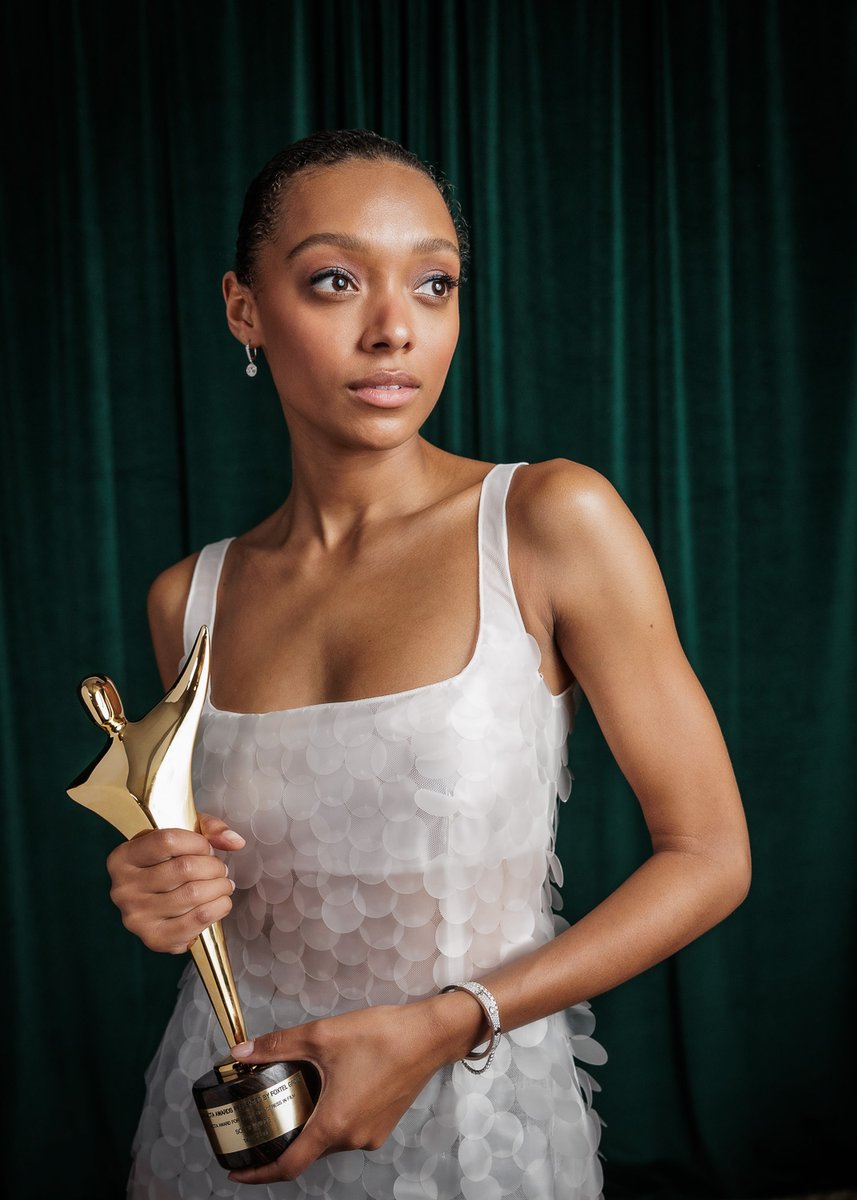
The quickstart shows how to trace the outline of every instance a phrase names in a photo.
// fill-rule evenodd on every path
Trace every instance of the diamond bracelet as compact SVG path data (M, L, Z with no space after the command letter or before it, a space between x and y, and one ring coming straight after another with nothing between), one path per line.
M461 1062L471 1073L478 1074L484 1072L491 1063L500 1040L501 1030L498 1005L493 995L487 987L475 981L450 984L441 989L441 994L457 989L469 991L479 1003L489 1020L492 1030L492 1036L489 1047L478 1054L469 1053ZM484 1058L486 1060L480 1068L473 1068L466 1059L479 1060Z

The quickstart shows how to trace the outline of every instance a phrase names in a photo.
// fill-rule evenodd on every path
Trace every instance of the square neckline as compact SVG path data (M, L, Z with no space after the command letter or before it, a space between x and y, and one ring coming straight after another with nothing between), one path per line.
M476 640L470 658L461 670L448 678L392 693L335 701L325 701L273 710L259 711L241 711L218 708L211 701L211 684L209 680L203 709L215 715L228 717L283 718L291 715L306 714L343 709L349 706L359 706L402 700L438 689L448 688L464 680L478 661L483 644L484 620L484 502L487 479L504 464L496 463L482 476L477 507L477 624ZM213 603L209 625L209 634L214 647L213 629L215 625L219 584L229 546L235 540L234 536L228 539L213 585ZM577 685L575 681L558 694L552 693L541 671L541 652L539 647L540 662L537 673L549 697L555 704L564 701ZM526 637L533 637L524 627Z
M336 701L327 701L275 710L243 712L218 708L210 701L211 685L206 692L205 708L218 715L237 717L283 717L287 715L333 709L402 699L435 689L448 687L462 680L473 667L477 660L482 647L484 623L483 566L483 507L486 479L502 464L496 463L482 477L477 508L477 627L475 644L470 657L465 665L457 674L442 680L393 693ZM228 548L227 544L214 585L213 593L214 597L210 633L214 646L213 631L216 617L217 595L220 579Z

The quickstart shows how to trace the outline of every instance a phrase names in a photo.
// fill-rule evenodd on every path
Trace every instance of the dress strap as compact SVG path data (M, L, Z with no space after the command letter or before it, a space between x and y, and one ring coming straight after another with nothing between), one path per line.
M485 478L481 517L481 554L483 621L508 633L527 634L512 582L509 559L506 501L513 474L518 467L527 463L502 463L495 466Z
M227 549L234 537L227 537L217 542L208 544L201 549L195 565L185 610L183 630L183 640L185 659L189 654L202 624L207 624L212 641L218 586Z

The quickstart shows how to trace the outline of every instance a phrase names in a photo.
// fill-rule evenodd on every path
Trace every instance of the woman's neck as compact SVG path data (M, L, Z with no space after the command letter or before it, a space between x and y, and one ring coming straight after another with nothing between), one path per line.
M418 436L401 445L387 450L350 450L292 446L292 488L280 511L277 532L283 540L316 541L328 550L354 538L368 525L423 508L434 499L443 486L444 469L443 460L451 457Z

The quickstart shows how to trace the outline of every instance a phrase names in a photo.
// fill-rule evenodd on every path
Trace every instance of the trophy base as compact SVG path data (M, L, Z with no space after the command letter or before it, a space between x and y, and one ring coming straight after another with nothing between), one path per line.
M317 1071L310 1063L294 1061L265 1064L245 1064L227 1057L193 1084L193 1096L218 1162L226 1169L233 1170L265 1165L277 1159L298 1135L312 1111L320 1093L320 1081Z

